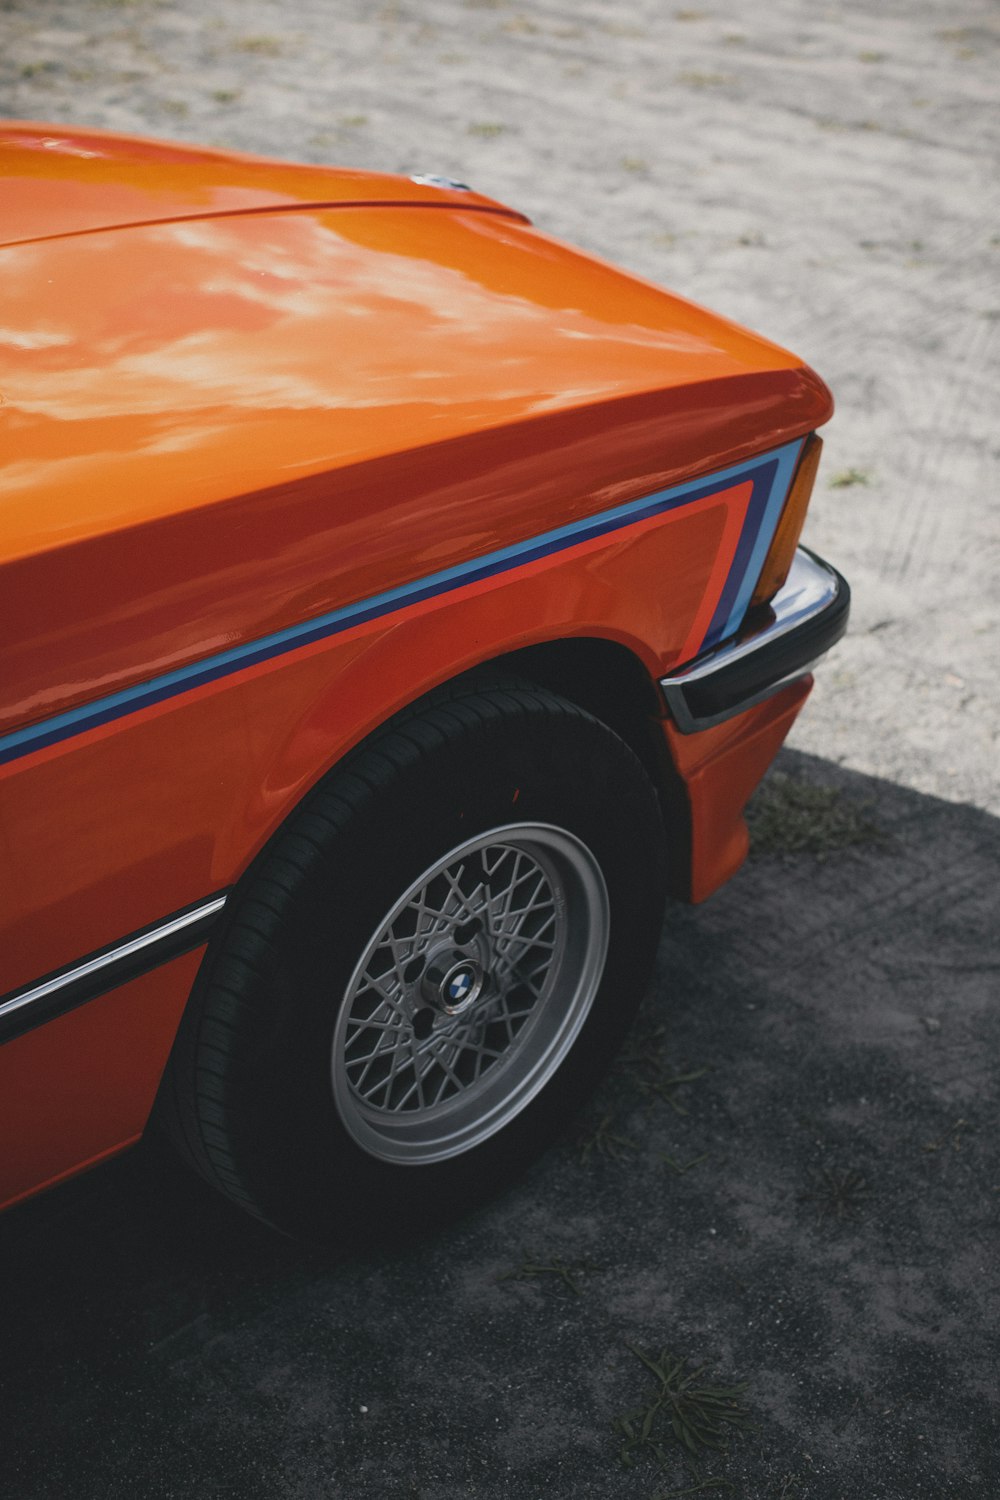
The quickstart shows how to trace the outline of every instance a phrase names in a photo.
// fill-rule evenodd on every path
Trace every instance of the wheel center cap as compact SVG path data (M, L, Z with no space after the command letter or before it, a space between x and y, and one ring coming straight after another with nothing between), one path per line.
M423 977L422 988L425 1000L436 1009L450 1016L461 1014L475 1004L482 991L485 978L482 966L474 959L453 950L436 957L428 966Z

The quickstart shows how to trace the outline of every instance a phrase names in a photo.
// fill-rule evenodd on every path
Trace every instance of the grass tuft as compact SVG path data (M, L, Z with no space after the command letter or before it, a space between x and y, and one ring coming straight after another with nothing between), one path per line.
M835 489L846 488L860 485L869 486L871 479L870 471L854 467L850 467L833 474L828 483L828 487ZM862 242L863 247L867 247L866 242Z
M594 1130L581 1136L578 1141L578 1149L581 1162L586 1163L594 1156L614 1161L622 1161L628 1154L637 1151L635 1143L631 1140L614 1132L611 1127L614 1121L614 1113L607 1113Z
M746 816L751 838L751 852L754 857L809 853L821 860L829 853L852 847L885 843L887 837L868 813L869 803L851 800L840 788L815 785L775 770L757 792L748 807Z
M567 1262L556 1256L547 1261L527 1255L520 1265L500 1275L497 1281L535 1281L558 1290L565 1290L574 1296L582 1297L579 1278L603 1271L603 1267L584 1259L580 1259Z
M949 1148L959 1152L962 1148L962 1133L969 1128L967 1121L963 1118L958 1118L940 1138L924 1144L922 1150L928 1154L933 1154Z
M710 1072L706 1066L696 1069L671 1075L663 1075L652 1077L640 1077L638 1084L640 1091L648 1097L655 1097L666 1103L680 1116L687 1116L689 1111L675 1096L675 1091L679 1088L702 1078Z
M801 1196L806 1201L813 1201L816 1205L819 1222L831 1217L840 1223L858 1218L865 1201L869 1196L865 1177L860 1172L851 1169L840 1171L834 1168L823 1168L810 1174L814 1183L813 1190Z
M746 1381L732 1386L717 1385L706 1362L687 1372L687 1361L664 1348L657 1359L633 1344L627 1346L654 1378L654 1387L646 1402L613 1418L612 1428L621 1441L618 1455L624 1467L633 1468L642 1455L654 1459L661 1467L668 1464L679 1448L694 1476L694 1485L669 1492L673 1495L690 1494L709 1489L733 1488L727 1480L701 1476L693 1465L704 1451L726 1452L733 1434L756 1430L742 1397L747 1388Z
M666 1153L659 1153L659 1160L669 1167L679 1176L683 1175L709 1158L709 1153L703 1153L699 1156L685 1163L680 1162L672 1156Z
M234 50L252 55L271 57L279 57L283 51L281 39L275 36L261 35L248 35L237 40L234 44Z

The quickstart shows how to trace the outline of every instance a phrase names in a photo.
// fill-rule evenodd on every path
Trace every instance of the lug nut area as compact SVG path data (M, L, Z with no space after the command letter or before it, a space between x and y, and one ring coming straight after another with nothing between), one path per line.
M410 986L416 985L423 974L425 965L425 958L423 954L415 956L408 962L403 970L402 976L405 983Z
M414 1013L412 1021L413 1033L418 1041L426 1040L430 1035L434 1025L435 1013L433 1009L427 1006L422 1006Z
M420 986L421 997L434 1011L449 1016L461 1015L474 1004L482 992L486 977L482 966L477 959L455 948L450 947L431 956L424 971Z

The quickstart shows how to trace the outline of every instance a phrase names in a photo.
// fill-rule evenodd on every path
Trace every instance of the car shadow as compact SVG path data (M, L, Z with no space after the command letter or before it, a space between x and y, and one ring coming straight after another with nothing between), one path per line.
M714 1477L746 1496L941 1493L953 1500L992 1493L997 1195L998 887L1000 820L785 750L750 810L755 849L744 870L705 906L668 912L653 986L623 1054L576 1128L500 1200L436 1234L359 1256L294 1244L230 1209L154 1142L10 1213L0 1223L0 1491L27 1500L53 1495L442 1497L633 1496ZM655 1458L656 1419L623 1468L612 1420L642 1408L656 1382L633 1348L709 1363L745 1405L755 1431L692 1457L665 1432Z

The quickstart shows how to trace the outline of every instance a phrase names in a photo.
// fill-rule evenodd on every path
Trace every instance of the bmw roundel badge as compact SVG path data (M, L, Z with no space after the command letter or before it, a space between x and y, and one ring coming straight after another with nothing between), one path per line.
M473 984L473 977L468 969L463 969L452 975L448 985L448 998L454 1003L460 1003L469 993Z

